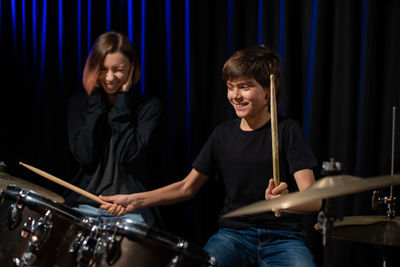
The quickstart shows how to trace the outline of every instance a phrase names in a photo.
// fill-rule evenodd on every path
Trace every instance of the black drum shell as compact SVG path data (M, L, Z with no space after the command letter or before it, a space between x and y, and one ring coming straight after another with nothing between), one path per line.
M201 248L189 243L178 237L160 230L156 228L152 227L126 219L112 220L103 224L102 232L105 238L111 236L115 233L121 240L121 254L118 260L112 265L108 264L104 256L100 266L115 266L120 267L124 266L151 267L171 266L182 267L209 267L216 266L215 259Z
M89 223L89 218L64 205L48 199L32 191L14 186L9 186L1 193L0 212L0 261L3 266L15 266L12 259L16 258L21 259L24 252L30 251L36 255L36 259L32 265L37 266L76 266L76 262L77 252L71 253L69 251L71 245L79 232L86 236L90 232ZM28 239L21 237L24 222L31 218L37 220L45 216L45 214L50 210L49 221L53 224L47 239L38 249L29 249ZM14 229L10 229L7 224L10 212L11 205L17 203L21 206L21 220Z

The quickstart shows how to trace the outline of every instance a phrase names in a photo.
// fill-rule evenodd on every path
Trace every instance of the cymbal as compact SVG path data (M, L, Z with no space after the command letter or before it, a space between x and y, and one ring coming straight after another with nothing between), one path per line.
M393 246L400 246L400 218L395 217L390 219L385 216L377 216L355 216L345 217L339 221L334 222L331 234L331 237L337 239L371 244ZM321 226L318 222L314 227L317 231L321 232L322 230Z
M324 177L305 190L298 192L290 193L281 197L274 199L260 201L238 209L228 213L222 217L225 218L258 213L262 212L271 211L274 209L286 209L316 200L325 199L371 190L397 184L400 184L400 174L390 176L379 176L367 178L361 178L349 175L341 175Z
M47 189L34 184L24 180L12 176L4 172L0 172L0 192L1 192L5 189L7 185L15 185L21 188L27 189L35 192L47 198L55 201L59 203L63 203L64 202L64 198L57 194Z

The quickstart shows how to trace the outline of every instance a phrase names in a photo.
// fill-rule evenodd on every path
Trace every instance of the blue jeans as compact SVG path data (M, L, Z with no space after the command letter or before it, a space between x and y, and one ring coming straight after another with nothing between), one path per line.
M210 238L204 248L211 255L215 257L219 267L244 267L248 264L252 264L257 263L261 266L266 266L270 267L274 266L293 267L308 267L315 266L312 254L303 241L304 234L300 232L289 231L285 230L271 230L251 227L251 228L242 229L220 228L219 231Z
M130 219L134 221L135 222L141 223L145 223L143 218L141 214L137 213L128 213L122 216L118 217L109 214L105 211L86 204L79 204L78 206L73 208L74 209L88 216L97 221L102 221L102 219L107 219L108 221L111 219L115 218L116 220L125 219Z

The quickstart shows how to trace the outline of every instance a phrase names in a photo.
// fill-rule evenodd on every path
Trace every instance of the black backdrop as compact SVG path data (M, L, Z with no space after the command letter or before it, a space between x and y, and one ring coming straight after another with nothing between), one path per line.
M0 4L0 31L1 85L0 110L2 115L0 160L8 165L7 173L28 180L61 194L63 189L17 165L20 160L68 181L74 176L77 167L67 148L65 114L67 98L81 89L81 71L90 45L99 34L108 30L117 30L128 34L139 52L143 69L141 84L144 91L159 98L165 105L164 133L160 137L158 158L152 161L157 178L152 186L160 186L182 179L190 168L190 164L215 126L234 115L226 98L225 86L220 77L222 65L232 52L247 46L263 43L279 51L283 60L284 102L279 112L300 121L320 165L331 157L342 163L342 173L365 177L391 174L392 106L400 106L400 77L398 70L400 39L400 1L353 0L321 1L250 0L198 1L182 0L148 1L142 0L88 1L2 0ZM215 223L221 199L220 185L210 180L193 201L161 208L166 230L201 246L216 228ZM385 247L334 240L332 250L334 266L382 266L381 252L394 258L396 247ZM339 216L384 214L384 208L374 212L370 207L371 191L334 199L334 211ZM316 216L309 216L310 228L309 244L321 266L323 252L320 234L311 230ZM399 145L396 141L394 172L399 173ZM400 130L397 125L397 142Z

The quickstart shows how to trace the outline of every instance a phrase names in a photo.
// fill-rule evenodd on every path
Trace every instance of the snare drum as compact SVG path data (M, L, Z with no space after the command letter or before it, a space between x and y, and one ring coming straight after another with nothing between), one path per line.
M91 222L88 217L64 205L48 199L32 191L18 187L14 185L8 185L1 195L0 208L0 261L3 266L76 266L77 258L80 242L84 237L89 235L91 228Z
M209 267L216 266L215 258L209 255L206 251L175 236L141 223L138 223L128 219L110 219L101 223L102 240L106 248L103 255L100 266L125 266L148 267L174 266L179 267L185 266L194 267Z

